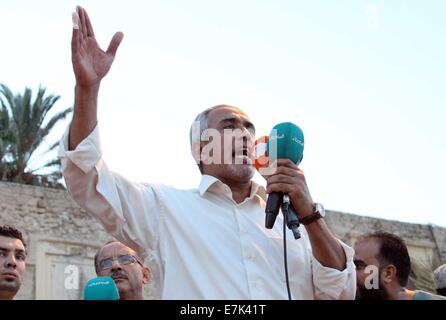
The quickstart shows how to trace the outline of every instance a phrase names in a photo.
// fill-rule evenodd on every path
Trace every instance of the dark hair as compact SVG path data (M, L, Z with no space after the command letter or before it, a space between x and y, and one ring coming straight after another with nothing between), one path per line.
M18 239L22 242L26 250L26 244L24 240L23 239L22 233L17 229L9 225L0 225L0 236L9 237L9 238Z
M407 247L403 239L394 234L389 233L387 232L379 231L373 233L367 234L359 238L358 241L373 239L379 240L380 245L379 252L377 258L382 265L387 264L393 264L396 268L396 274L399 284L403 287L407 285L410 273L411 268L411 264L410 257L408 252Z
M446 288L438 288L436 289L437 293L438 294L444 296L446 296Z

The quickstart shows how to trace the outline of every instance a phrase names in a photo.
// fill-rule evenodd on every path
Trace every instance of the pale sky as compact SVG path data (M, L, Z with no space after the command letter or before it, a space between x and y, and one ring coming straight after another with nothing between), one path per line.
M188 129L196 114L206 108L218 104L230 104L242 108L256 124L258 136L268 134L274 125L283 121L292 121L304 130L306 143L302 165L313 198L329 209L370 216L416 223L431 223L446 227L445 189L446 139L446 80L446 1L391 0L373 1L296 1L245 1L148 0L144 1L49 1L0 0L0 28L2 32L0 58L0 81L17 92L28 86L36 90L40 82L51 93L63 96L57 104L58 109L73 105L74 79L70 59L71 14L77 4L84 6L89 13L99 42L105 49L115 31L124 31L124 38L111 71L102 83L99 102L99 123L105 160L111 169L132 180L147 182L159 182L183 188L195 188L201 177L189 152ZM50 136L51 141L58 139L68 124L68 120Z

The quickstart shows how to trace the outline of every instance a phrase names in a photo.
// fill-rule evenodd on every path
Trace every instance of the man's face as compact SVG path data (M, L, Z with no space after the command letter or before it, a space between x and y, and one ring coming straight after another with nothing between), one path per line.
M126 264L121 264L118 260L119 256L129 255L137 257L135 251L119 242L113 242L104 246L101 250L98 256L98 276L109 276L113 278L118 289L121 299L134 299L142 295L143 287L144 284L148 283L150 277L148 268L142 266L137 262ZM112 259L113 261L111 268L100 270L101 262L106 259Z
M255 129L253 125L246 114L236 109L229 106L222 106L211 111L208 115L208 128L215 133L219 133L221 150L220 155L216 152L210 152L209 154L214 160L218 159L220 163L203 164L204 172L220 178L226 179L238 182L250 181L255 172L250 155L251 146L255 135ZM205 149L208 142L201 142L202 155L206 154ZM209 143L212 143L212 139L210 139Z
M0 299L12 299L16 295L22 284L25 270L26 250L21 240L3 236L0 236Z
M366 240L362 240L356 243L354 247L355 252L354 261L356 267L357 285L356 300L385 300L389 298L384 284L381 278L381 267L378 258L380 247L378 240L368 239ZM372 288L369 284L371 283L370 279L373 278L373 272L378 272L375 274L378 279L378 288ZM366 270L367 266L374 266L376 267L369 270Z

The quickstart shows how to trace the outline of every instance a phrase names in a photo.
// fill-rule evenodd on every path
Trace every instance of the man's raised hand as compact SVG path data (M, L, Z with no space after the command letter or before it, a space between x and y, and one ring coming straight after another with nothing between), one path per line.
M86 10L79 6L77 6L76 10L73 14L72 54L72 62L76 80L76 86L81 87L90 88L99 86L100 82L109 70L114 60L118 48L123 38L123 33L119 32L115 33L108 47L107 51L103 51L99 46L96 40L92 26Z

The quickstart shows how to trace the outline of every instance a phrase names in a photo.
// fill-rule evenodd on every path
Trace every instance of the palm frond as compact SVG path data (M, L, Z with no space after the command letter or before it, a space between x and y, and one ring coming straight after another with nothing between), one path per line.
M73 111L73 108L70 107L58 113L51 118L48 122L41 130L46 134L45 136L49 133L56 123L57 123L61 120L65 119L67 115Z
M53 159L49 161L48 161L44 164L37 168L35 168L31 170L27 170L27 172L34 173L37 171L47 168L48 168L56 166L59 168L60 168L61 163L60 159L56 158L58 159Z
M5 98L8 103L10 109L11 107L12 109L14 99L14 95L10 89L6 85L2 84L0 84L0 94L2 94Z
M40 154L36 156L36 155L33 154L33 157L34 155L35 159L37 159L52 151L58 147L59 145L59 141L57 141L55 142L46 149Z
M28 161L32 154L40 145L48 135L53 128L55 124L56 124L61 120L65 119L68 114L72 112L73 108L68 108L53 116L43 128L41 127L35 132L35 136L33 140L33 143L26 149L28 149L27 160L28 158ZM54 149L57 145L55 142L46 152L48 152Z
M37 159L55 149L59 143L52 143L38 158L33 156L38 147L44 143L47 136L58 122L65 118L72 110L72 108L67 108L55 114L54 116L48 117L49 112L60 98L58 95L47 94L46 89L40 85L33 101L31 88L27 88L21 93L14 94L6 85L0 83L0 179L5 179L18 182L35 184L40 182L43 184L58 185L57 179L61 178L60 169L60 161L57 159L51 159L37 168L30 167L30 159ZM39 171L45 170L45 174L34 174ZM53 173L48 171L52 167L56 169Z

